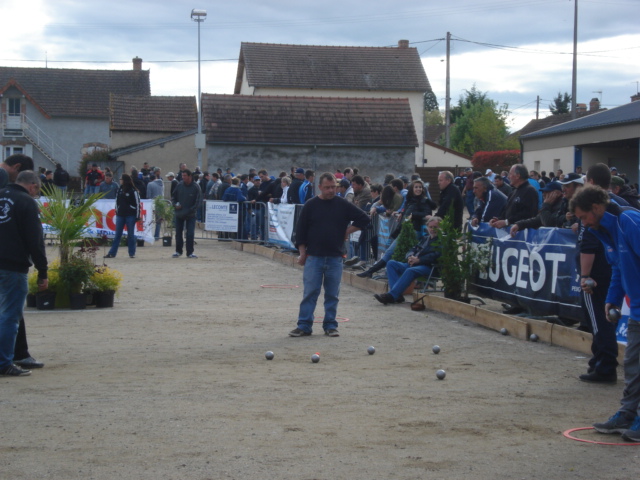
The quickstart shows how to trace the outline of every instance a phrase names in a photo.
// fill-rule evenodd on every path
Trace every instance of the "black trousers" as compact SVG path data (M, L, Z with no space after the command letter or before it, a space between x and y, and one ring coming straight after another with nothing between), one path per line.
M591 347L592 357L589 361L589 369L603 375L607 375L614 374L618 365L617 359L618 353L618 345L616 337L616 325L607 321L605 313L605 302L610 280L594 278L599 285L594 289L592 294L582 293L582 304L585 318L591 326L593 334L593 338Z
M15 346L14 351L14 360L22 360L31 356L30 355L28 348L25 323L22 316L19 323L19 328L17 333Z

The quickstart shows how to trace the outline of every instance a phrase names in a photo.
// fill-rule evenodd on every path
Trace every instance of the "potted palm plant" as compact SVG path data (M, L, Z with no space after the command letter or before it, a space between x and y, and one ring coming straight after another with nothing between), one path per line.
M85 196L78 200L68 199L65 191L56 188L48 191L49 195L44 201L39 201L42 221L45 226L45 232L57 235L59 246L59 255L60 269L64 269L69 262L75 245L85 235L87 231L95 222L93 211L94 204L104 195L101 193ZM69 294L71 293L73 280L65 276L72 284L62 280L57 288L56 307L69 307Z
M162 223L164 226L164 234L162 238L163 246L172 246L172 241L174 225L174 210L172 205L162 197L159 196L154 198L153 203L154 201L155 221L157 223Z

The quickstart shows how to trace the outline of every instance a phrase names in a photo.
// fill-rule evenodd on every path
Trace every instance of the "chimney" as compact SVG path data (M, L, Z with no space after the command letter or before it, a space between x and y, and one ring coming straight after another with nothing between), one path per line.
M136 56L136 57L132 59L133 65L133 70L136 71L141 71L142 67L142 59Z
M600 102L598 98L592 98L589 105L589 111L591 112L595 112L599 110L600 108Z
M406 49L409 48L409 40L399 40L398 43L398 48L402 49Z
M635 95L631 96L631 101L634 102L636 101L640 101L640 93L636 93Z
M578 103L576 106L576 112L579 114L585 113L587 111L586 104L584 103Z

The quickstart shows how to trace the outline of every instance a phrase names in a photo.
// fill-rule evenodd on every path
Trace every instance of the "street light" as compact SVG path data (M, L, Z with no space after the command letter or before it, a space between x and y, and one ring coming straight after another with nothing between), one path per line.
M198 150L198 167L202 172L202 150L206 145L206 141L202 132L202 118L201 95L201 66L200 43L200 25L206 18L207 14L206 10L200 9L192 9L191 14L191 19L197 23L198 27L198 95L197 99L198 113L198 131L195 138L195 145Z

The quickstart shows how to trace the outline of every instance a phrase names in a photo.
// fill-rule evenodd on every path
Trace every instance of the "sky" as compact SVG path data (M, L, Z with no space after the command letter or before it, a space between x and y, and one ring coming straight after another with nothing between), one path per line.
M205 93L233 93L241 42L355 46L397 46L398 40L407 39L419 52L430 84L444 113L446 85L446 34L451 32L450 85L452 107L473 85L500 105L507 104L511 113L509 127L513 132L536 117L536 100L539 95L539 118L549 115L549 106L560 91L571 93L573 51L574 1L578 1L577 103L588 103L593 98L599 98L606 109L625 104L638 91L640 79L640 0L365 0L237 0L233 2L202 0L21 0L0 0L0 15L4 20L0 35L0 66L99 69L132 69L132 57L143 58L143 69L150 70L152 95L198 95L198 25L189 18L193 8L207 10L207 19L200 24L201 58L201 90Z

